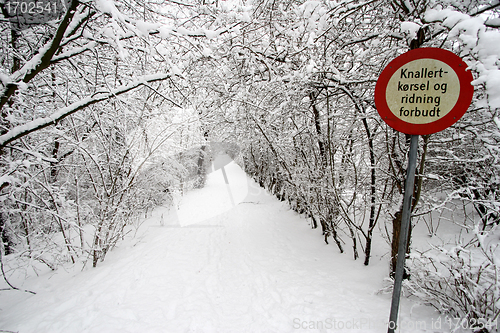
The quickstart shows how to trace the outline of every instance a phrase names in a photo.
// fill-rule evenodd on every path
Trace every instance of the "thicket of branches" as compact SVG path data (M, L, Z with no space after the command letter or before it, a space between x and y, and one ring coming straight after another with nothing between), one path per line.
M53 269L65 261L90 260L94 267L127 231L126 226L132 224L139 215L164 201L169 189L188 187L189 173L200 156L183 152L202 143L199 120L193 104L197 102L187 97L191 88L183 80L179 62L184 61L186 67L203 55L199 49L190 50L191 38L206 39L212 30L186 31L182 26L183 20L211 24L210 12L200 13L190 5L160 6L152 3L88 2L74 1L60 19L18 30L6 21L1 21L2 65L1 122L0 126L1 189L2 211L0 215L0 229L4 254L17 256L21 265L41 262Z
M411 274L414 293L444 312L466 318L495 320L498 315L498 266L492 258L497 242L480 243L482 239L494 240L499 219L499 179L498 160L499 130L497 90L493 77L498 75L498 54L490 44L498 42L497 5L486 2L472 2L460 5L450 2L368 2L328 3L311 1L299 4L262 2L254 9L252 20L213 55L218 67L212 72L214 77L226 77L223 82L201 81L215 99L209 109L218 116L218 122L243 139L246 172L281 200L288 201L291 208L311 219L312 227L322 227L325 242L333 242L341 253L349 246L355 259L362 255L368 266L373 245L373 232L379 227L391 247L391 272L395 267L400 226L402 198L409 138L388 128L379 118L373 102L374 87L378 76L387 63L398 55L416 47L441 47L455 52L468 63L475 77L475 98L468 112L460 122L443 132L421 138L412 208L414 216L413 222L443 218L458 205L465 208L463 221L455 220L469 237L463 246L474 259L458 261L464 264L451 270L440 268L431 261L413 261L406 271L409 278ZM449 279L460 275L473 265L480 265L484 269L470 269L464 278L448 283ZM458 244L441 245L437 251L448 251ZM430 236L437 234L435 221L429 230ZM460 298L460 306L452 302L472 289L476 290Z

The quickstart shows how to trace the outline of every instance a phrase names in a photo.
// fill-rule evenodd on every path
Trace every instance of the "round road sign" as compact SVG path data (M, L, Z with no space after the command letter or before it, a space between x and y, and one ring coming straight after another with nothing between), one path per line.
M418 48L410 51L392 60L382 72L376 84L375 91L375 103L379 114L389 126L402 133L417 135L424 135L439 132L450 126L460 119L467 110L472 100L474 89L471 83L473 78L471 72L466 70L467 66L460 57L449 51L437 48Z

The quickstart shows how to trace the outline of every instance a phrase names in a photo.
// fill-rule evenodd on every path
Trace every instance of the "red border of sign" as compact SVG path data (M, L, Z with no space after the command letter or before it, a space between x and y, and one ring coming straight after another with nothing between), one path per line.
M452 52L443 49L435 48L419 48L407 52L394 59L384 68L377 81L375 89L375 102L378 112L381 117L389 126L398 131L406 134L419 135L423 135L435 133L443 130L454 124L464 115L471 103L474 91L474 87L471 84L473 77L471 72L466 70L468 66L461 58ZM449 65L456 73L459 79L460 85L460 93L457 102L451 111L445 116L433 122L425 124L414 124L406 122L396 117L389 108L386 99L386 91L389 80L395 72L405 64L414 60L427 58L439 60Z

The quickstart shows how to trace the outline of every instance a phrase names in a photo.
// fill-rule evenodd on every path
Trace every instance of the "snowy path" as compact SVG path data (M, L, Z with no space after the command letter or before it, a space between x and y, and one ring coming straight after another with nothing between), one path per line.
M143 234L115 249L97 268L73 273L60 271L26 281L25 287L37 291L37 295L24 295L10 298L8 304L4 303L7 297L0 298L0 330L20 332L285 332L384 332L389 310L390 296L375 293L382 287L382 280L387 273L387 258L374 257L371 267L364 267L361 261L353 261L349 255L340 255L334 246L323 244L319 230L311 230L306 221L257 186L233 164L226 167L232 189L230 195L220 172L211 173L205 189L194 191L183 198L178 212L169 212L163 208L156 210L153 215L142 227ZM430 330L433 311L426 307L416 305L410 315L410 307L415 304L404 299L401 318L410 326L426 322L427 333L439 330ZM194 213L214 216L205 220L189 215ZM164 227L159 224L162 213L166 221ZM426 332L421 330L406 329L402 332ZM235 206L227 199L232 195ZM204 208L214 213L201 212Z

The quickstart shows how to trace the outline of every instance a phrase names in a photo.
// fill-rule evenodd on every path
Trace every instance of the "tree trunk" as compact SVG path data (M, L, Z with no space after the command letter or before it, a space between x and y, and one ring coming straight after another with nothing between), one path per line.
M207 147L206 145L202 145L200 150L198 159L197 164L197 178L195 184L195 188L202 188L205 186L206 178L205 160ZM208 133L206 130L204 133L204 137L206 138L208 137Z
M370 131L366 118L363 118L363 122L367 136L368 140L369 149L371 174L370 193L370 206L369 225L368 230L366 235L365 252L365 258L364 265L368 266L371 254L371 249L373 230L377 222L375 215L376 209L375 205L376 203L376 182L375 157L373 141L373 137Z
M401 231L402 207L401 207L399 211L395 215L393 221L393 234L391 248L391 266L390 264L391 271L390 276L394 278L396 267L397 261L397 257L399 246L399 239ZM412 230L412 225L410 220L410 225L409 225L407 245L406 253L409 254L410 250L410 245ZM405 270L403 275L403 279L407 279L411 276L405 268Z
M0 212L0 229L1 239L4 251L4 254L7 255L12 254L14 251L13 247L13 243L8 235L6 225L6 221L2 212Z

